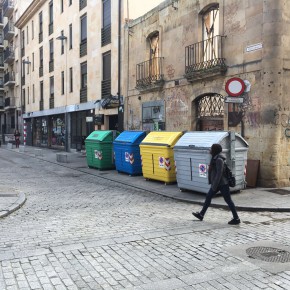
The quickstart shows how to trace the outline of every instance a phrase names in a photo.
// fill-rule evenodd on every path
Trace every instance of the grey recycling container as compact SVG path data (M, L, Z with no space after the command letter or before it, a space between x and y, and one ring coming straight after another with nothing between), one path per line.
M181 191L184 189L202 193L207 193L210 187L208 183L208 167L211 159L210 150L212 144L216 143L221 145L223 149L222 154L226 157L226 161L236 179L236 186L230 190L233 191L237 191L246 188L246 183L245 179L246 173L248 144L238 133L225 131L197 131L193 132L188 132L183 135L174 146L174 158L177 172L176 173L177 184Z

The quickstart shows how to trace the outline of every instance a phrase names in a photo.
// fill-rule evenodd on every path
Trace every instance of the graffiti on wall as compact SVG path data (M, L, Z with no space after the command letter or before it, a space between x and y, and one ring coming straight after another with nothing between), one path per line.
M173 79L175 75L175 70L172 65L168 65L166 68L167 70L167 74L170 79Z
M186 96L186 92L181 88L175 88L170 91L166 97L166 114L168 122L167 123L171 125L171 130L180 130L183 128L187 128L188 126L188 112L189 110L188 101Z

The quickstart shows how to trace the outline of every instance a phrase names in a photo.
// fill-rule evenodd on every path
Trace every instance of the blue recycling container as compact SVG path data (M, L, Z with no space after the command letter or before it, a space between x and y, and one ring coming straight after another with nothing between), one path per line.
M113 144L113 148L115 156L115 164L117 172L122 172L127 173L130 175L142 175L142 167L141 162L140 149L139 145L146 136L146 131L124 131L114 140Z

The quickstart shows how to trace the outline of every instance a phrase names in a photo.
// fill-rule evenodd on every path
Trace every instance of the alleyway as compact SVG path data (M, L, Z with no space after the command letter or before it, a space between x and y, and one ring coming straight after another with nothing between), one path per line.
M177 201L138 189L110 181L59 165L6 150L0 149L0 186L13 190L25 192L27 200L23 207L6 217L0 220L0 290L29 289L94 289L148 289L164 290L177 289L181 290L198 289L290 289L290 213L241 212L242 225L233 227L226 224L231 217L230 213L226 210L210 208L204 222L195 221L191 214L192 210L197 210L199 206ZM258 258L249 258L246 250L254 247L261 250L269 248L268 252Z

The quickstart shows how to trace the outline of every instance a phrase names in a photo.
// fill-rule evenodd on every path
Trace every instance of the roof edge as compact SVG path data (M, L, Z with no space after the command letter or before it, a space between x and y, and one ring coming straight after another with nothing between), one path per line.
M28 7L16 22L15 22L14 26L15 26L19 29L23 28L26 23L32 18L39 9L47 0L34 0Z

